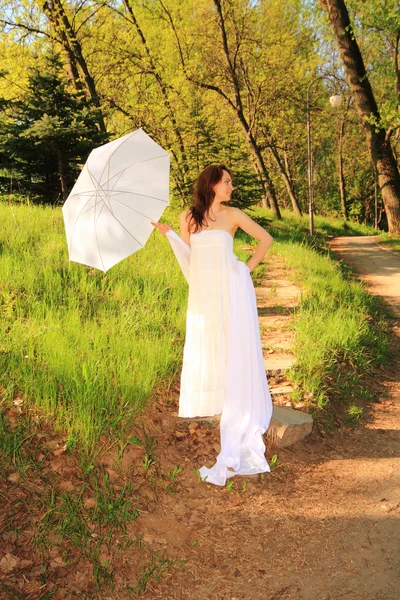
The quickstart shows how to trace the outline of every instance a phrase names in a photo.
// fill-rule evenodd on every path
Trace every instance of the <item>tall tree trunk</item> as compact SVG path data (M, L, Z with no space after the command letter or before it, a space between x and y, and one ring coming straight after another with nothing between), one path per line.
M58 171L60 180L62 195L65 201L68 195L68 192L65 173L65 169L63 157L62 153L60 149L58 149L57 152Z
M348 215L346 195L346 188L344 175L343 164L343 142L345 122L344 116L339 122L338 141L338 166L339 184L341 203L343 219L346 221L348 220Z
M163 100L164 105L167 111L176 138L178 143L180 153L181 161L177 161L182 168L183 173L184 185L179 187L183 200L186 189L186 184L188 184L189 170L187 154L181 131L175 117L175 112L171 104L166 84L162 75L156 65L143 32L137 20L131 4L129 0L122 0L130 16L130 20L135 27L145 51L151 70L159 87Z
M236 111L241 125L249 145L257 171L262 178L265 195L262 202L265 207L267 204L278 219L282 219L276 196L275 189L264 160L261 150L254 137L251 131L248 123L242 109L241 108Z
M106 132L106 129L103 116L101 109L101 105L99 96L97 92L94 80L90 72L86 61L83 55L81 44L77 38L75 31L70 22L61 0L47 0L44 4L43 8L45 13L53 25L64 45L65 50L70 57L73 56L73 63L79 65L83 75L84 82L87 92L93 103L99 111L98 123L100 131Z
M281 218L280 210L278 205L274 188L264 161L262 155L261 150L255 139L244 113L240 84L235 66L232 62L229 48L225 22L222 9L221 0L213 0L219 16L224 52L234 89L235 99L235 107L237 115L248 142L256 163L264 181L265 194L273 212L277 218Z
M384 129L376 127L376 123L380 124L380 116L376 102L365 68L362 56L353 31L351 27L349 16L344 0L318 0L322 7L326 10L337 41L341 57L346 71L346 75L365 134L372 160L378 174L378 180L388 221L389 234L400 235L400 175L397 163L394 156L389 137Z
M397 32L396 37L394 44L393 51L393 62L395 71L396 81L397 108L400 115L400 66L399 62L400 40L400 27ZM396 140L400 140L400 127L398 127L396 133Z
M184 57L178 34L172 17L170 12L162 0L158 0L167 16L175 36L182 66L184 73L188 80L201 88L210 90L219 94L231 108L238 119L250 150L253 161L254 169L262 178L265 195L262 200L263 206L269 206L278 219L282 218L277 201L274 187L263 159L261 150L255 139L248 121L244 113L239 81L235 67L231 60L222 8L220 0L213 0L219 16L224 52L234 92L234 100L227 95L222 88L216 85L199 81L189 75L187 71Z
M292 205L293 211L296 215L303 216L297 200L293 187L292 182L283 162L277 150L274 146L270 146L271 152L277 164L279 170L281 174L289 197Z

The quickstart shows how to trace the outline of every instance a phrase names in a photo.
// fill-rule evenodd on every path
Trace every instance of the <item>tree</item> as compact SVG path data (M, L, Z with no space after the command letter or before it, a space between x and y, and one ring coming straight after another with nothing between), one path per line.
M44 72L36 70L29 77L28 89L24 101L8 102L8 116L3 128L0 140L2 154L7 157L9 168L16 168L27 190L47 199L52 199L60 193L65 200L79 170L79 166L86 158L91 149L106 139L106 135L98 131L98 111L81 95L68 89L62 70L62 65L58 55L47 56L47 66Z
M360 118L370 152L373 163L375 167L388 221L389 234L400 235L400 175L397 163L390 142L390 137L386 132L382 124L378 108L371 85L369 81L362 56L351 25L348 11L344 0L319 0L320 5L326 10L337 42L354 102Z
M250 8L245 6L237 23L232 6L230 11L224 11L221 0L214 0L214 5L216 9L218 26L220 34L221 53L224 63L224 72L221 77L226 85L219 85L214 82L210 83L206 76L201 79L197 78L189 69L171 12L162 0L160 2L175 34L182 67L188 80L199 87L214 92L220 96L232 110L240 125L251 152L255 168L263 182L267 203L277 217L281 218L280 212L275 193L274 185L268 172L262 152L253 133L253 129L249 117L246 113L244 95L250 102L252 94L244 92L246 78L243 72L243 57L241 49L248 31L249 25L248 21L252 17ZM233 35L229 39L227 21L230 17L230 27L233 31ZM211 72L211 79L215 79L215 65ZM220 61L215 55L207 58L217 59L217 65ZM249 111L255 111L253 106ZM207 69L202 68L203 73Z
M36 0L29 0L28 6L22 5L22 16L21 14L21 2L7 2L0 19L0 23L7 29L21 31L23 37L34 35L49 39L51 43L55 41L64 52L70 78L77 91L84 91L87 97L91 99L92 103L97 109L97 121L99 129L104 133L106 129L99 96L96 85L83 51L77 31L80 27L76 25L76 17L83 8L85 3L77 2L75 8L72 2L72 16L70 16L71 8L60 0L47 0L43 3ZM40 17L43 12L48 24L42 23ZM90 21L90 15L85 17L86 21Z

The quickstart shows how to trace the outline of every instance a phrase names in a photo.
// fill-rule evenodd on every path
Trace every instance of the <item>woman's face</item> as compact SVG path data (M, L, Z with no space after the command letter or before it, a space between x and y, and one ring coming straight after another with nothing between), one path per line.
M233 189L232 180L230 174L224 170L221 180L216 184L213 187L215 194L215 199L221 202L229 202L230 200Z

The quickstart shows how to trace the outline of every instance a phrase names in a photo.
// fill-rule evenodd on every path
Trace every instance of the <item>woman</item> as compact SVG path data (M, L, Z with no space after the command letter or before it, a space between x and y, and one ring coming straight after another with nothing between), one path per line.
M236 474L247 475L269 471L262 435L268 427L272 412L272 405L265 372L261 344L255 295L250 273L264 257L273 240L265 230L238 208L225 206L230 200L233 189L231 174L225 165L209 165L199 176L195 185L193 206L180 215L181 238L167 224L153 223L170 242L189 284L189 296L179 406L179 417L209 416L221 413L221 451L213 468L200 468L201 478L217 485L224 485L227 478ZM260 242L247 264L239 261L233 251L233 237L239 227Z

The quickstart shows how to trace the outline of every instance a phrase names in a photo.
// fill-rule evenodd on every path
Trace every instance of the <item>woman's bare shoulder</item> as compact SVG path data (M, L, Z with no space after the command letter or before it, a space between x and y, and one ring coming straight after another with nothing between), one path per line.
M187 209L180 213L180 221L187 221L187 219L190 213L190 209Z
M240 220L241 217L244 213L239 208L235 207L227 207L227 213L226 213L231 222L236 224L238 220Z

